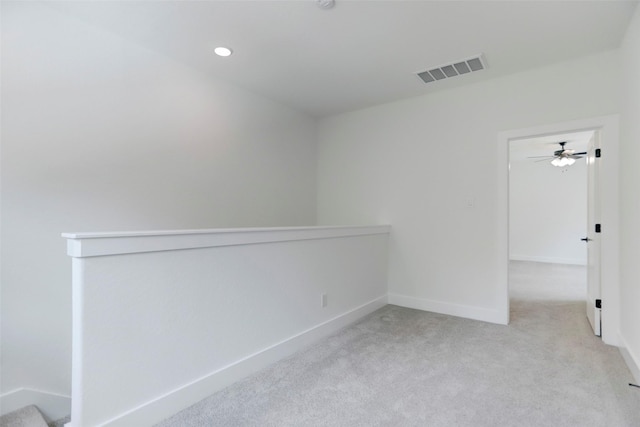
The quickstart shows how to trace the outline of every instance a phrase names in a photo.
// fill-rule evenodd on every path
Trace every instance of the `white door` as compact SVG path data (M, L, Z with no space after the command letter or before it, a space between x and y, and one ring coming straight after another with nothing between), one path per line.
M587 179L588 183L587 194L587 233L585 238L587 246L587 284L586 311L587 317L594 331L595 335L601 336L601 308L599 307L601 299L600 272L600 233L596 231L596 227L600 225L599 159L596 155L596 149L599 153L600 143L599 131L596 131L590 141L587 150Z

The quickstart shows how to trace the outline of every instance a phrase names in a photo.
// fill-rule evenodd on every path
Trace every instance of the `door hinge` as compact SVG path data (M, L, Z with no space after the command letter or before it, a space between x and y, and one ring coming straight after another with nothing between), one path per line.
M596 158L600 158L601 156L601 149L599 148L595 150L595 156Z
M601 224L595 224L595 232L597 233L601 233Z
M602 307L602 303L601 299L596 299L595 302L595 308L601 309Z

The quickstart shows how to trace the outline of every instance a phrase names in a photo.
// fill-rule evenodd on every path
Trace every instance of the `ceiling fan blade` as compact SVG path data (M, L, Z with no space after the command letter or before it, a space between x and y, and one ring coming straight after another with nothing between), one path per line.
M555 159L560 159L561 163L565 161L564 159L570 159L574 160L584 158L582 157L588 153L584 152L578 152L574 149L569 148L565 148L567 141L559 141L561 142L551 143L560 145L560 149L553 152L553 155L545 156L530 156L526 158L533 159L540 159L533 162L538 162L551 161Z

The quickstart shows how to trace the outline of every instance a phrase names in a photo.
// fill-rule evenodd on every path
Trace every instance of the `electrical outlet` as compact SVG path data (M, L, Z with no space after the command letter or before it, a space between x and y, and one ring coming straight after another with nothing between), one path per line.
M321 296L321 307L323 308L327 307L327 295L326 293L322 293Z
M475 198L470 196L466 198L465 203L467 208L474 208L475 206Z

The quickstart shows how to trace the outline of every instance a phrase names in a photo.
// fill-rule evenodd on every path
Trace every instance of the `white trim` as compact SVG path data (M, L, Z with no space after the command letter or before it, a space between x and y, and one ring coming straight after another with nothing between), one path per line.
M252 244L302 240L337 238L390 233L390 226L386 225L378 226L339 226L252 228L227 229L176 230L91 233L63 233L62 237L67 239L67 251L68 255L75 258L173 250Z
M71 397L54 393L24 388L20 388L10 392L0 395L0 416L31 405L35 405L44 416L47 422L54 421L65 417L69 415L71 411Z
M140 426L154 424L205 398L231 384L275 362L296 352L341 329L357 321L387 304L387 296L383 295L347 312L235 362L205 376L107 421L100 425L113 427L120 426ZM65 425L69 427L82 427L74 425L72 417L71 422Z
M619 341L620 343L619 350L631 373L634 379L636 384L640 385L640 358L629 350L629 346L623 336L619 336Z
M619 274L619 178L618 174L619 164L619 115L611 115L499 132L497 152L499 159L498 178L498 213L496 217L499 232L497 237L498 261L501 277L500 284L504 297L503 301L507 317L509 310L508 268L509 252L509 141L524 138L590 130L599 130L603 141L600 168L602 233L601 240L601 293L603 302L602 321L602 338L605 343L611 345L618 345L620 325Z
M500 310L495 310L472 306L468 306L403 295L390 293L388 296L389 304L426 311L449 315L488 322L498 324L502 324L506 325L508 320Z
M565 258L547 257L536 256L522 255L511 255L509 260L516 261L525 261L556 264L575 265L586 266L586 263L584 259Z
M72 374L71 378L73 403L71 406L71 419L83 419L84 399L83 393L78 393L79 390L83 390L83 376L84 368L83 359L84 311L84 305L80 302L84 301L84 281L86 260L78 258L72 258L72 320L72 364L71 368Z

